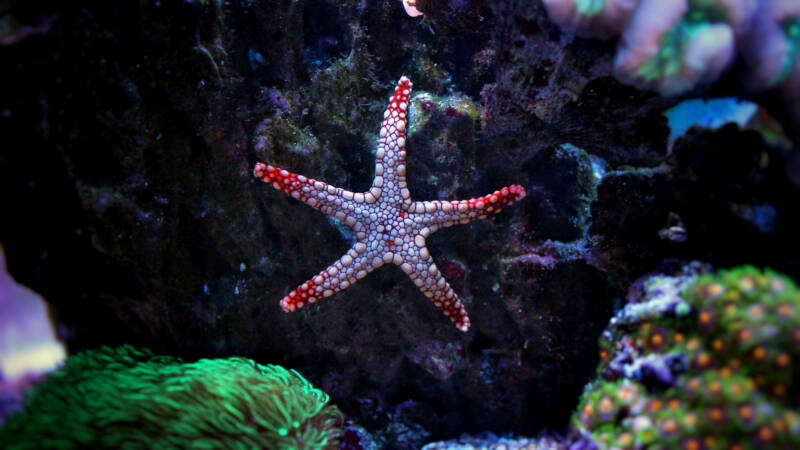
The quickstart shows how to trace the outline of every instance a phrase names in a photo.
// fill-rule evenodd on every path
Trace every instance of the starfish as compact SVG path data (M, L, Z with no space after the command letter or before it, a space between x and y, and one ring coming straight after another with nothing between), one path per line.
M257 162L253 172L255 177L318 210L342 221L354 229L357 239L351 248L338 260L283 298L280 303L283 311L290 312L345 289L378 267L391 263L399 266L434 304L453 321L459 330L466 331L470 328L470 320L463 304L437 268L426 246L426 239L437 229L486 217L525 197L525 189L517 185L508 186L480 198L452 201L412 201L406 183L406 139L409 98L413 84L404 75L399 81L386 109L379 133L379 143L376 151L375 174L370 190L356 193L269 165Z

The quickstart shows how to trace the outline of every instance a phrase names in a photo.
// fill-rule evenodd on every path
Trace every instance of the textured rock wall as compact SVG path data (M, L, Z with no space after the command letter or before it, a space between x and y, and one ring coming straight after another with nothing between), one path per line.
M795 277L800 273L796 245L798 183L786 166L795 153L766 146L758 134L731 129L693 134L667 156L667 127L661 111L675 102L619 85L609 75L613 44L576 39L557 31L538 2L521 1L420 3L425 18L410 19L399 2L147 1L134 2L11 2L10 14L22 25L56 16L50 30L1 48L0 61L12 69L0 123L6 137L0 167L4 214L0 230L11 274L50 301L61 335L71 350L125 342L184 357L240 355L297 368L347 413L391 445L416 447L426 440L456 436L466 428L526 432L564 426L596 362L596 341L624 287L668 258L708 260L722 266L741 262L766 263ZM347 228L252 179L251 168L258 159L352 190L366 190L371 179L379 121L394 82L405 73L417 89L447 99L459 92L474 102L421 105L427 115L408 138L409 189L416 200L478 197L511 182L525 185L529 198L488 220L442 230L428 240L431 253L470 311L474 328L464 336L394 267L382 268L345 291L301 311L285 315L277 305L284 294L340 256L352 238ZM683 244L658 238L673 212L682 217L689 237ZM777 216L773 229L758 228L744 211L771 204ZM724 80L706 94L736 94L736 84ZM780 119L781 106L764 99Z

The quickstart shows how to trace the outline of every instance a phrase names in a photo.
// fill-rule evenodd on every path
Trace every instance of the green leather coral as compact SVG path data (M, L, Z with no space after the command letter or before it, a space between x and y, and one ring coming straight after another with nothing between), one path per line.
M578 430L602 446L621 448L645 448L650 447L724 449L741 448L796 448L800 440L800 412L797 408L800 383L794 375L800 372L800 291L790 279L773 272L744 267L701 276L687 282L672 283L669 278L653 278L646 288L652 298L644 303L632 304L615 317L601 339L601 360L598 379L587 388L572 422ZM671 288L678 295L667 294Z
M147 350L138 350L128 345L116 348L103 347L71 356L63 368L51 374L44 383L34 388L22 412L12 417L0 432L0 448L216 448L248 448L315 449L336 448L342 417L337 408L330 404L328 395L315 388L297 372L275 365L261 365L245 358L205 359L189 364L168 356L155 356Z

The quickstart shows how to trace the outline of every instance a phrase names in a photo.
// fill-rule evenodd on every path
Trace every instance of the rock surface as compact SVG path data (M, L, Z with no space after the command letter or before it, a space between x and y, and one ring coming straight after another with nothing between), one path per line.
M297 369L382 443L409 449L476 429L534 435L542 428L563 429L597 361L597 338L629 283L670 260L702 259L721 267L741 263L767 264L795 278L800 276L798 208L797 152L771 148L755 132L726 127L717 131L691 132L667 155L668 127L661 113L676 102L620 85L609 76L614 44L577 39L559 32L536 1L419 1L425 18L408 18L400 2L142 1L136 3L12 1L10 12L22 24L56 16L49 31L2 48L0 63L12 69L0 121L6 140L0 158L0 192L6 193L0 233L12 275L47 298L69 351L127 343L186 358L240 355ZM413 199L473 198L514 182L525 185L531 195L496 217L436 232L427 246L470 312L474 329L462 336L397 268L382 268L343 292L299 312L284 314L277 303L287 292L340 256L352 238L345 227L254 180L251 167L259 159L354 191L368 188L380 118L394 82L403 74L414 80L415 92L450 100L429 105L428 115L409 137L408 180ZM659 237L674 212L682 220L687 238L683 243ZM736 94L736 84L724 81L703 94ZM764 99L781 120L781 105Z

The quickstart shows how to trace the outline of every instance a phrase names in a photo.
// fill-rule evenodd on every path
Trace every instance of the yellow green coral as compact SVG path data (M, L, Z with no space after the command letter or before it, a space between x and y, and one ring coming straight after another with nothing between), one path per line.
M743 267L700 276L688 283L675 301L661 303L659 315L643 314L638 321L630 318L614 321L601 340L600 378L588 387L573 418L575 427L601 445L622 448L646 447L652 444L680 448L789 448L800 444L800 415L796 409L800 386L792 377L800 368L800 291L790 279L768 270Z

